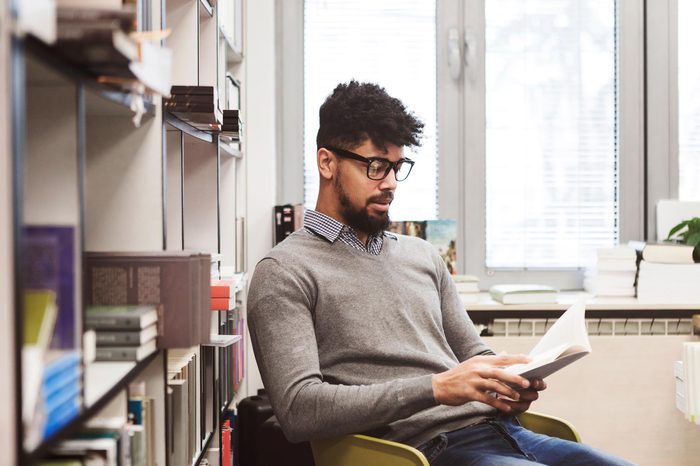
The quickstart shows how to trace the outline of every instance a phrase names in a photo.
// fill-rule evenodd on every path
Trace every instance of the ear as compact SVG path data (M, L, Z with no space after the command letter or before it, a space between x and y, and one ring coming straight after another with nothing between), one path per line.
M328 150L324 148L320 148L317 153L317 163L319 171L320 176L324 179L329 180L333 179L335 175L337 166L337 162L336 158L334 154Z

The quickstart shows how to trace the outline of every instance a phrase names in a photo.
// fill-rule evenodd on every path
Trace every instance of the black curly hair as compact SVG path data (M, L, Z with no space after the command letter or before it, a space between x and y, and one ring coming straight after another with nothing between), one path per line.
M408 111L400 100L389 95L383 87L372 83L362 83L352 80L348 84L343 83L339 84L321 106L319 112L320 126L317 135L317 149L328 146L346 149L353 149L368 139L381 150L386 151L388 142L400 147L411 147L420 146L420 139L423 133L424 124L413 113Z

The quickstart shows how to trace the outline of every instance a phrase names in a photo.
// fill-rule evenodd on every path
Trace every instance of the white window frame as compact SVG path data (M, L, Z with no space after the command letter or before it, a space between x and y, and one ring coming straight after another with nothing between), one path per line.
M460 273L474 273L480 277L482 290L497 282L544 282L562 289L581 289L583 269L486 269L485 264L485 136L484 0L437 0L437 88L439 166L438 197L440 218L458 220L458 257ZM645 54L645 0L618 0L619 46L619 177L620 185L619 200L620 242L643 239L650 225L650 209L645 202ZM303 0L277 0L277 78L279 134L277 152L277 202L303 202L303 115L304 111L303 60ZM463 69L457 81L450 76L447 55L448 32L452 27L458 31L462 48ZM421 57L417 57L414 66L419 66Z

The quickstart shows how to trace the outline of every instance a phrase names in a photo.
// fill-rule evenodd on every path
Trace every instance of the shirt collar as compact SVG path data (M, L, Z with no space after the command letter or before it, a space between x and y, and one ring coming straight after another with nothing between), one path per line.
M336 241L344 229L351 231L355 234L354 230L350 227L335 219L329 216L314 210L309 209L305 211L304 218L304 227L323 237L327 240L332 243ZM398 240L398 237L394 234L385 230L381 236ZM372 238L367 242L371 242Z

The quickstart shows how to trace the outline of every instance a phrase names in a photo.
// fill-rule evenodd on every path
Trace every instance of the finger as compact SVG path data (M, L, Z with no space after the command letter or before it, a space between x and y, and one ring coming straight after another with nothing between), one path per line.
M529 362L532 360L529 356L521 354L513 355L505 354L494 356L488 356L489 362L493 365L502 367L517 364L524 364Z
M520 394L519 401L524 401L530 403L538 399L539 398L539 394L537 390L531 389L527 389L529 390L520 390L519 393Z
M503 383L521 388L530 388L530 382L526 379L518 375L511 373L499 368L484 368L477 373L482 377L489 379L494 379Z
M520 401L516 401L505 399L501 399L504 403L508 405L510 409L509 413L510 412L517 414L522 413L526 411L530 408L530 402Z
M500 396L509 398L515 400L519 400L521 396L519 392L511 387L501 383L495 380L483 380L482 384L477 388L481 391L486 392L492 392Z
M479 392L475 399L475 400L489 405L501 411L506 412L510 412L514 409L511 405L512 401L508 401L498 395L494 396L486 393L487 392Z
M544 390L548 387L547 386L544 380L540 379L534 379L530 381L531 383L530 388L536 390L540 391Z

